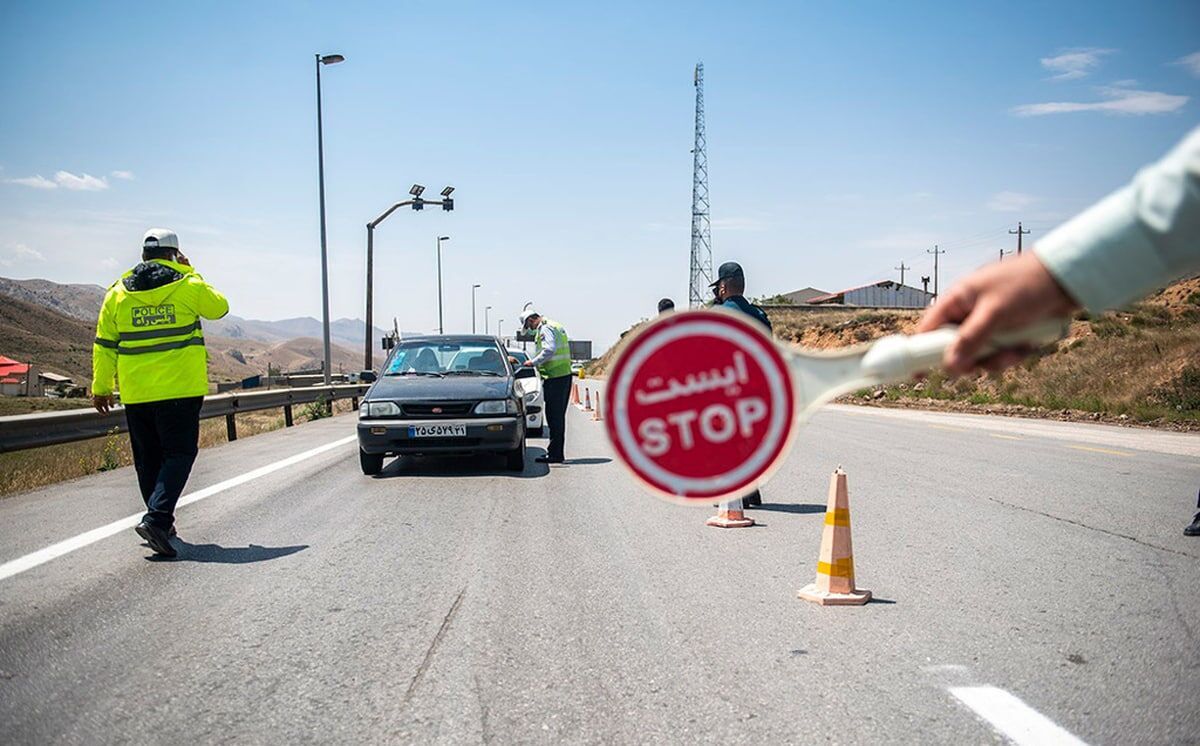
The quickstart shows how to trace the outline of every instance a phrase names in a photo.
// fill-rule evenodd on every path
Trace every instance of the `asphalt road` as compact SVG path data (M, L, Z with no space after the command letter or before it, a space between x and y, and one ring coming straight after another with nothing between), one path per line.
M1200 437L1099 426L835 407L810 420L788 462L765 489L758 528L724 531L703 526L707 511L677 507L643 495L612 457L600 427L576 411L569 416L568 465L507 475L498 464L416 460L391 465L379 479L362 476L352 442L309 453L352 435L352 420L341 416L203 451L188 490L206 497L180 509L181 560L155 562L127 527L40 564L0 579L0 733L6 743L183 742L860 742L981 743L1039 726L1092 743L1200 743L1200 540L1181 536L1200 486ZM131 470L124 469L0 501L0 564L132 515L139 506ZM863 608L821 608L794 597L814 576L829 474L839 463L848 471L858 582L880 600ZM950 690L974 684L1020 699L989 722ZM299 454L310 454L241 483L200 491Z

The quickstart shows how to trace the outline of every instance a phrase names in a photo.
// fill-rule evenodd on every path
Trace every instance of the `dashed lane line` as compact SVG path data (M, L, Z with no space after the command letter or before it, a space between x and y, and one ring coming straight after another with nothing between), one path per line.
M956 432L969 432L968 428L963 428L951 426L935 424L928 424L927 426L931 428L936 429L947 431Z
M1084 742L1043 715L1009 692L992 686L957 686L948 688L949 693L969 708L1004 736L1019 746L1086 746Z
M997 433L989 433L990 436L994 438L1017 441L1024 439L1019 436L1008 435Z
M1067 444L1067 447L1076 450L1100 453L1127 457L1135 455L1132 453L1128 452L1096 447L1079 445Z
M70 538L0 565L0 580L4 580L74 551L136 526L143 516L141 512ZM348 436L267 465L181 497L177 504L178 508L191 504L296 464L323 453L355 441L358 436Z

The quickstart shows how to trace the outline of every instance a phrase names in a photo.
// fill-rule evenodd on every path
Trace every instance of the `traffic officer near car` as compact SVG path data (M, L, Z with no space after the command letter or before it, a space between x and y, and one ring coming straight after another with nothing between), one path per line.
M744 297L745 287L745 279L742 267L737 262L725 262L718 267L717 279L710 285L714 294L714 307L721 307L745 314L765 326L768 334L772 334L772 326L766 313L759 307L751 303ZM743 507L760 506L762 501L760 492L756 490L742 498Z
M207 359L200 319L219 319L229 312L227 299L202 279L179 248L178 235L167 229L151 229L143 238L142 261L108 289L99 316L93 350L93 404L100 413L107 413L114 403L114 383L118 383L126 418L139 486L147 512L135 529L157 555L177 556L169 538L174 535L174 511L198 452L199 416L204 397L208 392Z
M564 452L566 412L569 405L572 377L569 341L564 327L559 323L544 317L535 310L527 309L520 316L523 328L534 331L536 335L534 356L525 362L523 366L536 367L543 377L543 392L546 411L546 423L550 430L547 454L534 460L540 463L564 463Z

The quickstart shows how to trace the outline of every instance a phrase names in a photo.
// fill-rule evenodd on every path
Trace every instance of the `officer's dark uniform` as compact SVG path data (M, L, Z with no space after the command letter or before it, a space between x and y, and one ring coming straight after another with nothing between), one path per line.
M747 315L765 326L769 334L774 330L767 315L762 309L746 300L743 295L736 295L716 304L720 307L727 308ZM738 278L744 282L744 276L742 268L735 262L726 262L719 267L717 280L710 285L715 292L720 281ZM757 490L743 497L742 501L744 507L761 505L761 493Z

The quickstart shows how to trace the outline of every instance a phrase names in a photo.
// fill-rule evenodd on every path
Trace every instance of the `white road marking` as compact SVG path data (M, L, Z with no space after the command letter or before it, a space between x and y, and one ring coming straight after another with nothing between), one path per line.
M958 686L948 688L950 693L1007 738L1020 746L1031 745L1058 745L1085 746L1085 742L1081 740L1026 704L1016 696L1002 689L989 686Z
M70 538L0 565L0 580L6 579L133 527L139 523L145 513L138 513ZM185 506L275 472L356 440L358 436L349 436L267 465L181 497L176 508Z

